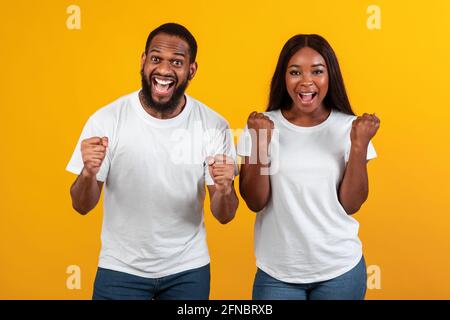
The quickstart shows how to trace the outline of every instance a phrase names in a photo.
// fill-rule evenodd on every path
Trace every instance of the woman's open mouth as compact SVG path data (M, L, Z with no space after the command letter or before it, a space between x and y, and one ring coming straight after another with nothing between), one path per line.
M317 95L317 92L304 92L298 94L299 98L302 103L303 104L308 105L312 104Z

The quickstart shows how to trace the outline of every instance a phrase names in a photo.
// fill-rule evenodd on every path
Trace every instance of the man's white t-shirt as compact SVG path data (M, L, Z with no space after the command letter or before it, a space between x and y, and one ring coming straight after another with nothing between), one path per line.
M255 253L258 267L265 272L278 280L291 283L310 283L328 280L339 276L355 267L362 257L362 246L358 236L359 224L353 217L347 214L338 199L338 190L343 177L351 146L350 133L353 121L356 117L333 110L325 121L313 127L302 127L289 122L279 110L264 113L274 122L275 130L269 147L270 167L271 198L265 208L257 213L254 231ZM250 134L246 128L238 143L238 154L242 156L250 156L251 146ZM376 153L371 142L368 147L367 160L376 157Z
M207 246L203 212L205 193L205 184L214 185L208 169L207 157L219 154L225 154L235 159L236 155L228 123L223 117L198 101L186 95L186 105L180 114L173 118L163 120L152 117L142 108L137 91L119 99L95 112L86 123L66 170L79 175L83 167L80 145L82 140L95 136L109 138L109 146L103 163L97 176L97 180L104 181L104 214L101 239L102 245L98 267L124 272L148 278L157 278L207 265L210 260Z

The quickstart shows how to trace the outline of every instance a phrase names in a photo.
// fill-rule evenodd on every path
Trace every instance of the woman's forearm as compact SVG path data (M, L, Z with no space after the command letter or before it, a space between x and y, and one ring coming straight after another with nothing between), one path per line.
M339 191L339 199L347 214L353 214L357 212L368 197L368 185L367 162L366 157L367 151L367 147L364 148L352 147L350 153L349 158L342 182L341 183Z
M269 201L271 192L270 187L270 180L269 175L260 173L265 171L263 170L268 170L268 165L264 165L259 163L255 164L250 164L246 163L241 165L240 178L239 183L240 193L247 205L252 211L257 212L263 209Z

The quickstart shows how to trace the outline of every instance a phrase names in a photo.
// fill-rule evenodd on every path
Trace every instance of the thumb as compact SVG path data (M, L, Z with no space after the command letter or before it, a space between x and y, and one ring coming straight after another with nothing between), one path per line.
M108 146L108 137L102 137L101 140L102 145L106 147Z
M213 180L214 182L214 174L213 172L214 168L213 166L214 162L214 158L213 157L209 157L207 158L208 164L208 171L210 176Z
M215 161L214 157L210 156L207 157L207 162L209 166L212 166L215 162Z

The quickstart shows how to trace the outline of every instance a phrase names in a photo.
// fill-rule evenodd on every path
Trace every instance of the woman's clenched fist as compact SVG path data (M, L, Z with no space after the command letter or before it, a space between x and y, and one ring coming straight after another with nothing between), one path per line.
M363 115L358 117L353 121L350 135L352 146L353 147L367 148L370 141L375 135L377 131L380 126L380 120L375 114L370 114L364 113Z

